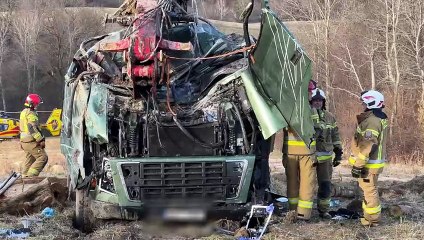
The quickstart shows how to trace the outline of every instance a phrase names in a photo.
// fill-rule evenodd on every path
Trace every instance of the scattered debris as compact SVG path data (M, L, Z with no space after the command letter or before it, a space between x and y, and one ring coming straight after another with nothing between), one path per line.
M20 174L13 171L9 177L2 183L1 182L0 189L0 196L2 196L13 184L21 175Z
M288 210L289 205L288 204L288 199L284 197L280 197L280 198L275 199L275 204L274 202L275 210L275 214L278 216L282 217Z
M265 232L267 228L271 218L274 211L274 205L272 204L268 206L257 205L253 205L251 208L250 215L246 225L245 228L248 231L250 238L241 238L244 239L251 239L260 240ZM254 217L264 218L264 222L262 227L260 223L255 228L251 228L249 223L251 222L253 216Z
M22 228L20 229L0 229L0 238L20 238L18 239L26 238L30 236L30 229L26 228Z
M353 198L357 195L357 190L355 185L351 183L338 183L336 184L332 184L331 189L332 193L331 196L334 197Z
M226 219L221 219L215 222L215 231L218 233L227 235L234 236L240 228L240 222ZM243 227L242 229L244 229Z
M56 214L53 208L47 207L41 212L41 213L44 218L52 218Z
M330 203L330 207L332 208L335 207L339 207L341 205L341 201L337 199L331 199Z
M23 217L21 220L22 225L23 223L24 228L30 228L35 222L37 225L41 225L43 221L43 220L37 218Z
M360 214L358 212L349 210L345 208L340 208L336 211L330 211L329 213L332 217L333 220L343 220L352 219L356 219L360 218Z

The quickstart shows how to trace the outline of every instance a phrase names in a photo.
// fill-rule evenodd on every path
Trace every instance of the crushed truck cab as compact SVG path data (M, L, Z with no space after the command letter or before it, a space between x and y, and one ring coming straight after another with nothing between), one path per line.
M77 191L76 221L82 227L92 212L98 218L137 219L145 214L167 217L183 216L202 217L212 216L218 212L231 217L235 211L245 213L255 200L257 188L253 187L256 163L261 160L258 144L288 126L295 130L305 142L310 143L313 137L313 127L311 122L307 88L311 75L311 61L294 37L268 6L267 1L262 1L262 19L259 39L254 39L248 32L248 18L254 6L249 5L244 15L244 35L222 33L206 20L187 13L187 1L181 0L158 6L154 0L152 6L143 1L126 1L115 14L107 17L107 22L119 23L123 29L119 31L88 39L82 43L73 60L65 77L64 101L62 118L61 149L66 158L72 185ZM188 215L182 213L182 209L188 209Z

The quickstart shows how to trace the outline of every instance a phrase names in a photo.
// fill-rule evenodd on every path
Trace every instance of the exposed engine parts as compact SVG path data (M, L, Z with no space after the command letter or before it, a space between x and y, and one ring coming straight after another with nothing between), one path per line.
M170 105L174 109L170 113L166 100L155 98L148 94L137 100L132 99L130 90L127 97L119 93L110 90L107 105L109 133L109 144L118 146L118 157L122 157L167 156L172 157L177 156L232 155L245 154L250 152L253 127L242 106L244 100L237 96L245 96L243 88L237 83L233 81L231 83L221 86L219 90L207 94L204 98L193 105Z

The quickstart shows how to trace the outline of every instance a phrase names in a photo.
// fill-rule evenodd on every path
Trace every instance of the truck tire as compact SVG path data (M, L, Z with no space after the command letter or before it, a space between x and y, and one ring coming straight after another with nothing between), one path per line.
M86 190L82 189L84 190L76 190L76 201L75 205L74 226L75 228L85 233L89 233L93 231L95 227L95 219L91 210L89 196L85 195L87 194Z

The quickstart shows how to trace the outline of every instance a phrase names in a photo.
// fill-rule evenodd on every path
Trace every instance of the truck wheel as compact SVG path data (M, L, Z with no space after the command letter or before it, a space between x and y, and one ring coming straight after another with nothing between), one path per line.
M85 233L89 233L93 231L95 227L95 219L92 213L90 206L90 200L88 196L86 194L86 190L76 190L76 199L75 210L74 223L74 227L81 231Z

